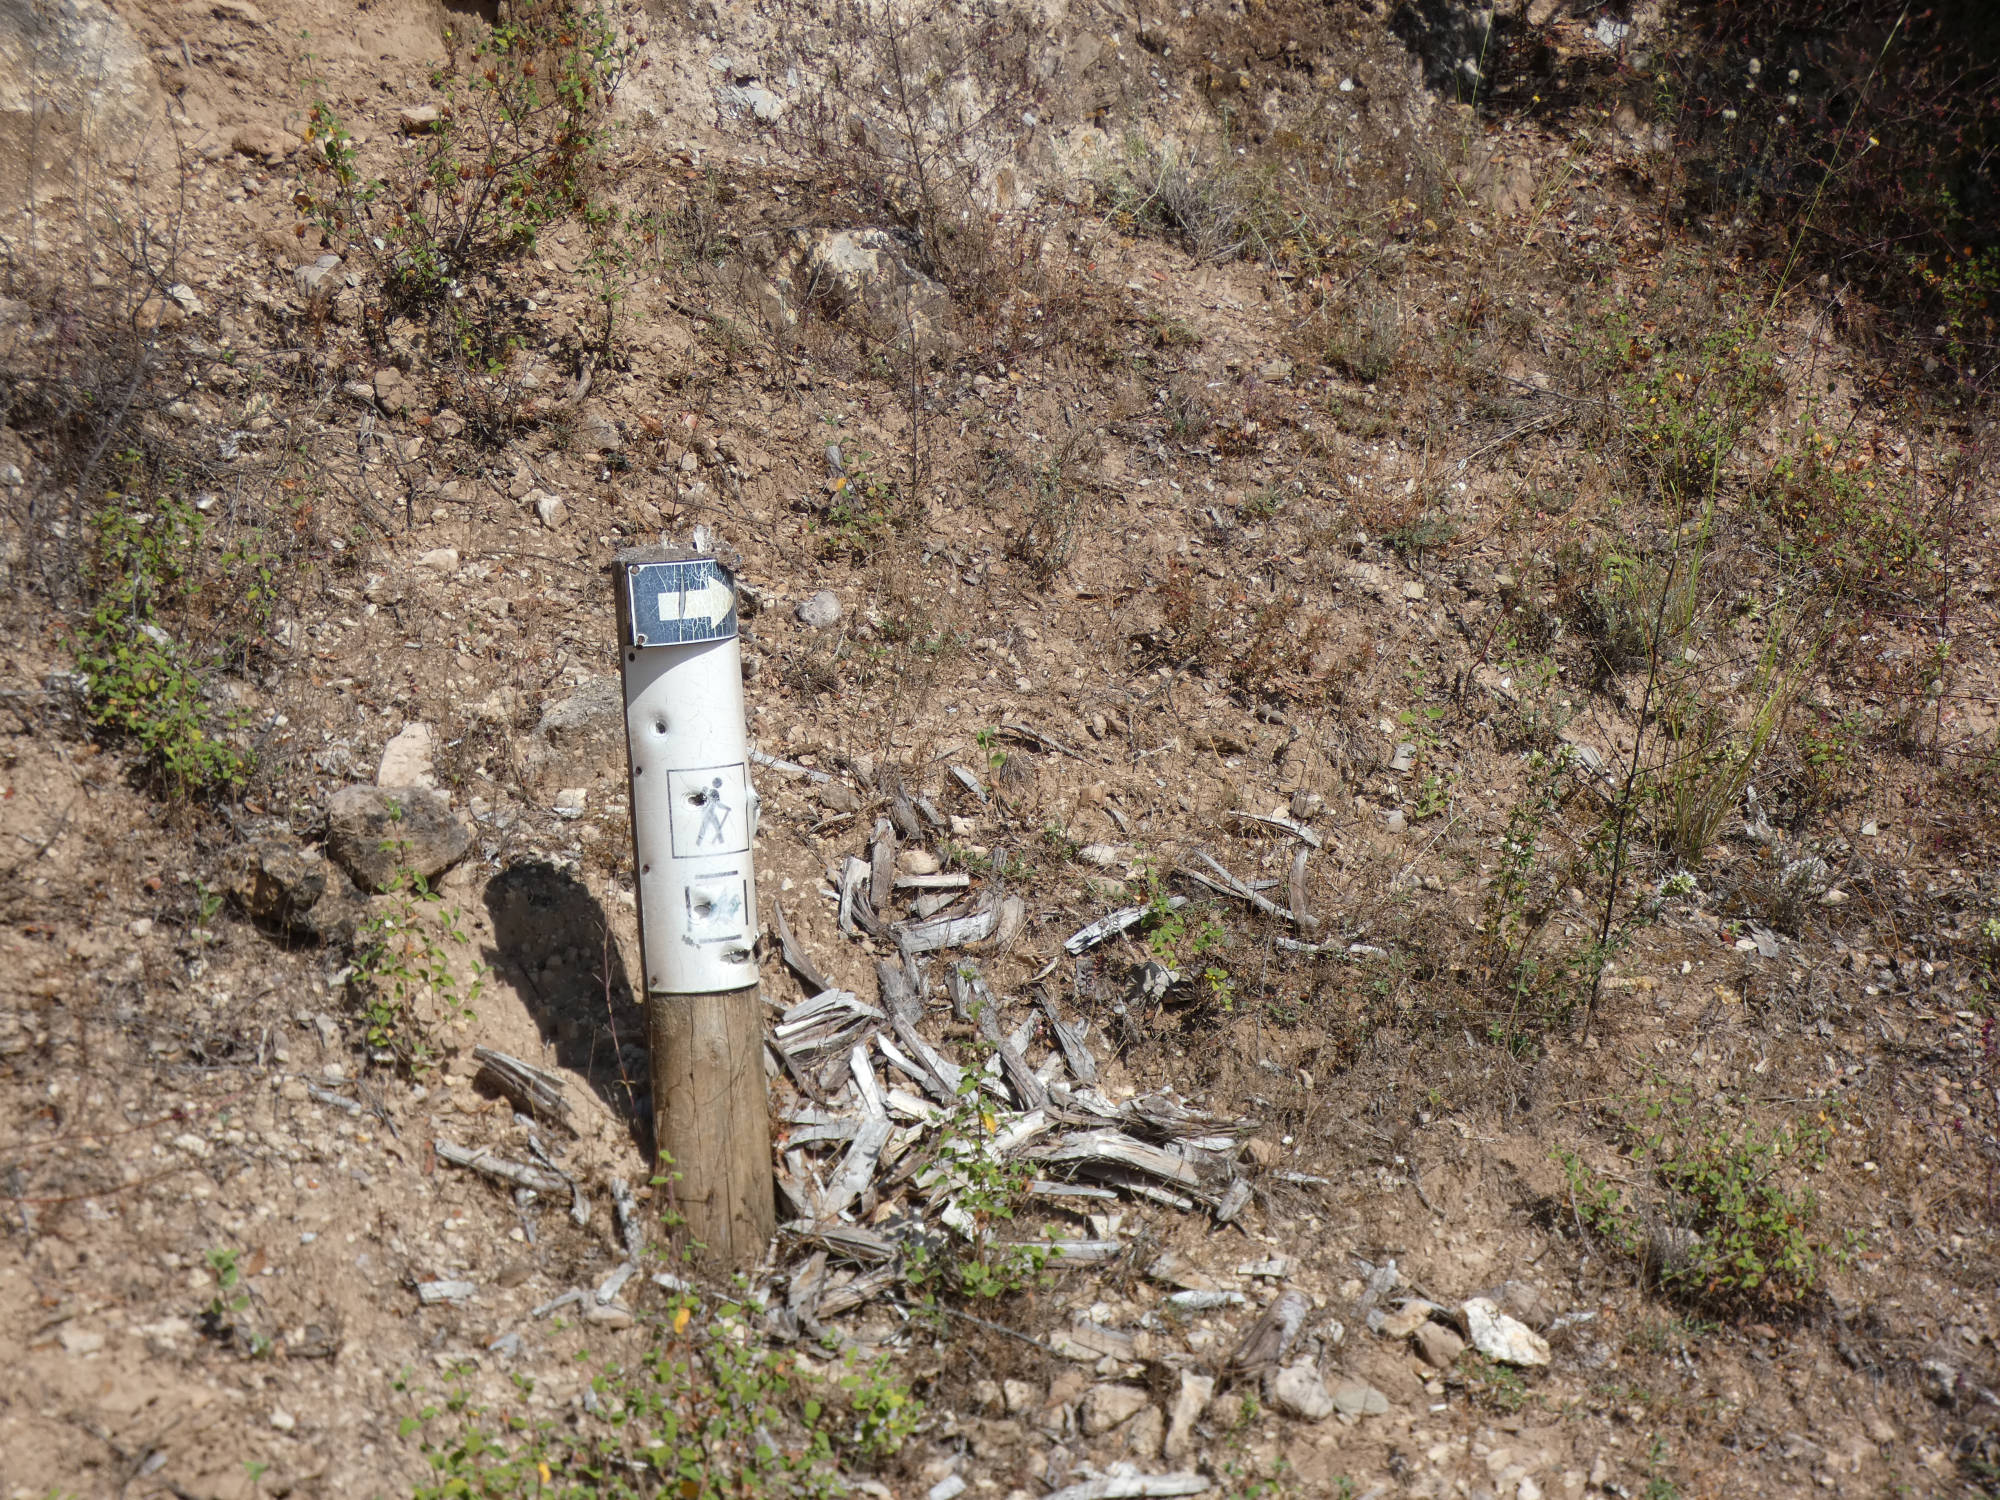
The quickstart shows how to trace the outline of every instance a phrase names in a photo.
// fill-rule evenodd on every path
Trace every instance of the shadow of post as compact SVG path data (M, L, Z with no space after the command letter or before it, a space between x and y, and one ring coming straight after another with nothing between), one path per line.
M495 951L488 957L495 971L515 983L536 1020L543 1042L554 1047L557 1063L585 1078L603 1103L626 1124L636 1145L650 1157L652 1129L648 1058L644 1011L633 993L618 946L602 906L575 872L536 858L512 864L486 884L485 899L495 935Z

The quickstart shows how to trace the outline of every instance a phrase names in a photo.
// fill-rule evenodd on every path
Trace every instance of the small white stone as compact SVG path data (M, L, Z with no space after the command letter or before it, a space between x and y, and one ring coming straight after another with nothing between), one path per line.
M1519 1321L1499 1311L1491 1298L1475 1297L1464 1303L1462 1308L1473 1344L1485 1357L1505 1363L1526 1366L1543 1366L1550 1363L1551 1355L1547 1341Z
M577 819L585 814L587 803L587 789L579 788L567 788L559 791L555 799L552 810L559 817L567 819Z
M284 1432L291 1432L296 1426L296 1418L283 1408L279 1407L272 1410L269 1417L270 1425L277 1430Z
M822 590L803 601L797 606L796 615L801 622L812 628L826 628L838 623L842 617L842 606L837 596L832 591Z
M1310 1363L1300 1363L1275 1371L1266 1381L1266 1395L1271 1405L1284 1412L1308 1421L1319 1421L1331 1415L1335 1409L1335 1399L1328 1391L1315 1366Z
M420 722L408 723L385 745L375 783L381 787L437 787L433 764L436 736L430 725Z

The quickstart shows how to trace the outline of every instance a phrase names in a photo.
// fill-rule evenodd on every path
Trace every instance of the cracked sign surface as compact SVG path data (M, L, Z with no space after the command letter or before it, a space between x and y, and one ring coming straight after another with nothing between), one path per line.
M738 624L734 589L728 573L717 559L705 557L679 561L649 563L631 567L627 573L632 641L635 647L697 644L736 637Z

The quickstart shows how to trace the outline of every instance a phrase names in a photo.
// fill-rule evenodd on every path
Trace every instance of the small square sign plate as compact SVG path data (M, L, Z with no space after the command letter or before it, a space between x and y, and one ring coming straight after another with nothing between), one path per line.
M733 583L726 569L713 557L680 561L639 564L628 569L630 616L634 647L688 645L733 638L737 633L737 614Z
M745 852L751 847L748 780L745 766L741 763L707 768L668 771L673 856L678 859Z

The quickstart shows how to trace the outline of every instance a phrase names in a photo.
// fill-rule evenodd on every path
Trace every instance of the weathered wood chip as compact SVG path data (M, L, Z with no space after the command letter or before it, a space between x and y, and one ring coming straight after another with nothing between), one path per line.
M1132 906L1119 909L1083 927L1066 939L1063 946L1070 955L1081 955L1089 949L1129 929L1143 920L1151 909L1147 906ZM1176 895L1168 898L1167 905L1170 910L1177 910L1188 902L1186 897Z
M979 908L967 914L932 918L927 920L894 924L889 930L890 935L905 954L917 954L978 943L991 936L997 923L997 903L989 897Z
M1302 1291L1292 1288L1282 1292L1240 1342L1228 1360L1228 1368L1237 1371L1251 1371L1278 1363L1290 1349L1310 1311L1311 1303Z
M1084 1041L1087 1021L1074 1025L1063 1021L1053 999L1043 993L1041 1005L1064 1061L1073 1077L1084 1086L1096 1085L1098 1079L1096 1064Z
M1180 1150L1148 1144L1116 1129L1104 1128L1074 1133L1033 1154L1044 1163L1099 1163L1127 1167L1190 1190L1200 1191L1201 1181L1197 1168Z
M775 757L756 749L751 749L747 754L753 764L820 785L829 783L834 779L830 774L815 770L791 761Z
M870 904L878 914L890 912L894 898L895 864L898 851L898 841L896 832L889 819L879 819L870 852L870 878L868 892Z
M781 902L773 901L774 931L779 940L782 961L794 971L810 992L817 994L833 988L801 943L796 940L790 931Z
M1319 835L1303 824L1286 817L1259 814L1242 810L1231 810L1227 815L1237 820L1257 823L1281 830L1297 838L1316 851L1324 846Z
M552 1119L567 1126L571 1125L571 1108L565 1097L560 1076L522 1060L483 1046L475 1046L472 1056L481 1065L476 1077L507 1097L521 1112L539 1119Z
M1152 1497L1174 1497L1201 1494L1212 1487L1211 1481L1199 1474L1181 1471L1162 1474L1102 1477L1066 1486L1046 1496L1043 1500L1148 1500Z
M817 1315L823 1320L844 1313L892 1290L901 1283L903 1273L899 1266L889 1265L863 1273L842 1284L828 1287L821 1295Z
M1082 761L1086 758L1073 749L1038 730L1024 724L1003 721L997 728L1000 734Z
M872 1181L882 1152L893 1130L892 1122L885 1116L871 1117L862 1123L842 1160L841 1167L829 1184L819 1206L820 1221L831 1220L862 1196Z
M1049 1348L1064 1357L1085 1362L1093 1362L1107 1356L1123 1361L1129 1361L1134 1357L1135 1339L1133 1335L1088 1321L1079 1321L1069 1329L1056 1331L1049 1338Z
M449 1164L471 1170L498 1180L539 1192L560 1193L569 1186L568 1180L558 1174L495 1156L488 1148L470 1149L441 1138L434 1141L434 1148L439 1158Z
M1296 914L1272 901L1237 878L1204 852L1197 851L1197 857L1209 866L1217 879L1184 865L1176 867L1180 875L1212 891L1241 899L1257 909L1282 920L1303 926Z

